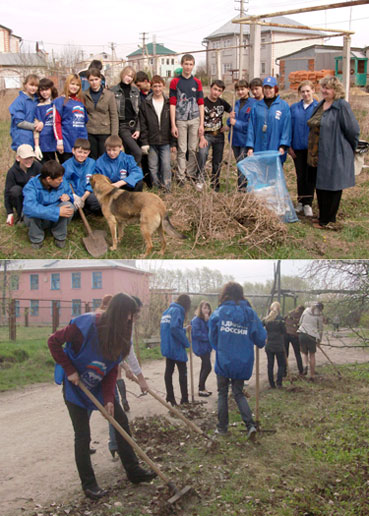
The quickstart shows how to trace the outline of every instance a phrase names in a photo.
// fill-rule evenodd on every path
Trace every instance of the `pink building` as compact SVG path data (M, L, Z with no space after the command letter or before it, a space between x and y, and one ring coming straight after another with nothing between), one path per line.
M28 310L29 325L39 325L50 324L52 320L52 301L56 301L59 307L60 325L68 323L71 318L87 311L93 311L98 307L104 295L122 292L139 297L146 304L149 300L149 281L150 273L136 268L134 260L17 260L8 265L8 279L10 298L16 300L16 309L17 323L23 324L25 315Z

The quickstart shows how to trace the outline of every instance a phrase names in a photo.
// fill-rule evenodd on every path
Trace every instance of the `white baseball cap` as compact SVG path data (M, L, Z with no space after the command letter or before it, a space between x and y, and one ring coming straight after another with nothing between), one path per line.
M31 145L27 144L22 144L17 148L16 155L21 158L24 159L31 157L36 157L36 156Z

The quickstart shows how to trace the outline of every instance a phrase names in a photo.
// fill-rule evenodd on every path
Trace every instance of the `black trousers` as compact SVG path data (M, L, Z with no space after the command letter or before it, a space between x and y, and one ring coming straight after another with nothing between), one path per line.
M327 190L316 189L316 192L319 210L319 225L326 225L330 222L336 222L336 217L339 207L342 194L342 190L333 191ZM317 168L309 166L308 169L309 181L316 185Z
M200 356L202 362L201 367L199 379L199 391L204 391L205 389L205 385L207 378L209 375L211 371L211 362L210 358L211 352L209 352L205 354Z
M175 365L177 365L178 370L179 374L179 380L181 395L181 403L187 403L188 401L187 371L187 367L186 362L171 360L173 359L166 358L166 366L164 380L165 378L166 394L166 400L169 402L175 402L175 398L174 394L172 377L174 372Z
M313 198L314 195L315 183L309 181L307 158L308 151L304 149L302 150L294 150L296 157L294 160L295 167L297 179L297 201L304 205L308 205L312 206Z
M124 149L125 153L133 156L138 166L141 164L142 157L142 153L141 149L136 140L132 138L132 134L135 132L136 128L131 128L126 124L119 123L119 135L123 142Z
M110 134L92 134L88 133L88 139L90 143L91 147L91 151L89 157L90 157L95 160L103 154L104 154L105 150L105 142L109 135Z
M275 387L274 374L274 367L275 357L277 360L278 367L277 374L277 386L282 386L282 380L285 368L285 357L283 351L278 352L274 352L266 349L267 359L268 377L270 386L273 388Z
M233 153L237 163L243 160L247 156L246 147L232 146ZM241 191L246 191L247 183L247 179L245 175L241 173L239 169L237 169L238 177L238 190Z
M21 217L23 206L23 190L22 186L18 185L13 185L10 190L9 195L9 200L11 205L15 210L17 214L17 218L20 219Z
M73 153L63 152L63 154L62 154L58 152L56 153L60 164L62 164L66 161L72 157L73 157Z
M287 358L289 355L289 344L291 343L293 348L299 373L302 374L303 372L303 366L302 359L300 351L300 347L299 342L298 335L286 334L284 344L285 344L286 354ZM285 368L285 376L287 372Z
M56 158L56 151L52 151L48 152L49 151L43 151L43 158L41 162L44 163L48 162L46 161L55 160Z
M90 451L90 443L91 437L89 419L90 411L65 400L66 405L69 412L74 430L75 439L74 443L75 459L83 490L98 487L91 461ZM115 432L119 455L126 472L134 471L138 464L138 460L133 449L116 430ZM114 399L114 417L127 433L131 434L127 417L118 401Z
M119 188L125 190L130 191L141 192L143 189L143 180L139 180L134 187L131 187L131 186L127 184L123 186L122 186Z

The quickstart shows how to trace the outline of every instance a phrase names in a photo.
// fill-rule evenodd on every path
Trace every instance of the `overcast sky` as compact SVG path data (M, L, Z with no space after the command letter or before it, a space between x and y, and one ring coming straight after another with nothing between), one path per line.
M92 0L76 2L71 0L52 2L48 0L38 0L34 3L27 0L2 2L1 24L12 29L15 34L23 38L25 45L32 45L34 51L34 41L43 41L47 50L51 51L52 46L57 52L63 45L72 44L89 52L109 51L109 42L117 43L117 55L123 57L135 50L140 42L140 33L145 32L149 34L149 42L156 35L157 42L163 43L172 50L179 52L191 51L201 49L201 40L228 21L238 15L239 2L232 0L187 0L179 2L172 0L142 0L138 1L118 0ZM350 8L337 9L289 16L304 24L313 26L349 30ZM262 0L244 1L249 14L264 14L282 10L328 4L329 2L310 1ZM352 45L361 47L369 45L369 40L367 27L369 22L369 5L352 7L351 29L356 32L352 39ZM341 45L341 38L332 38L326 44Z

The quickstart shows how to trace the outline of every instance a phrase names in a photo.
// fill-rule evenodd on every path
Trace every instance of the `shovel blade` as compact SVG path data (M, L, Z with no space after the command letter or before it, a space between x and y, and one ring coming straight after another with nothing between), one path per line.
M180 500L182 501L182 499L187 497L189 499L185 501L192 501L192 498L198 496L195 490L190 486L185 486L183 489L179 490L170 498L167 501L168 504L174 504Z
M108 246L106 240L105 241L106 232L102 230L94 230L91 234L87 236L82 238L83 242L88 253L95 258L97 258L103 255L108 251Z

